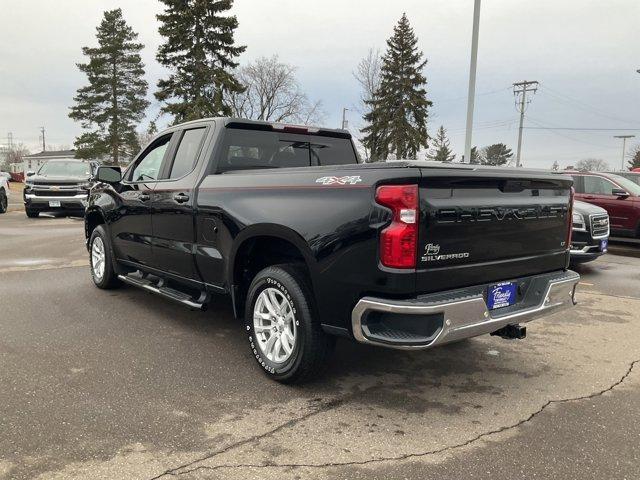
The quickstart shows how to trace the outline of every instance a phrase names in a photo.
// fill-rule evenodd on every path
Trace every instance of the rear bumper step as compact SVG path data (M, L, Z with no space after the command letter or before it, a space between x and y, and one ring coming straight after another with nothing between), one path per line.
M157 294L166 298L182 304L193 309L206 310L208 301L208 295L202 291L200 298L195 299L190 295L172 288L165 286L163 280L159 280L159 282L155 283L146 278L128 275L117 275L120 280L128 284L148 291Z
M427 295L409 300L393 300L369 297L362 298L352 311L352 323L353 335L359 342L400 349L425 349L451 342L498 331L508 326L526 322L570 307L576 304L574 299L575 289L580 277L577 273L567 270L517 280L521 293L521 298L514 306L489 311L485 299L486 285L436 294Z

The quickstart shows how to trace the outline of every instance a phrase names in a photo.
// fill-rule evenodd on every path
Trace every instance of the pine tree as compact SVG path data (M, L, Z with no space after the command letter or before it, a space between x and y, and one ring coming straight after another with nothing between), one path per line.
M438 130L433 141L432 149L427 154L428 159L445 163L451 162L456 158L450 147L450 142L446 136L446 131L442 125Z
M234 31L238 25L236 17L220 15L232 8L233 0L161 0L166 6L163 13L156 16L161 23L159 33L166 38L165 43L160 46L156 56L157 60L171 71L168 78L159 80L155 97L164 104L161 112L173 115L175 123L206 117L231 114L230 109L224 100L228 93L239 93L245 90L231 72L239 65L233 60L242 53L246 47L234 45Z
M635 168L640 168L640 144L637 144L634 149L629 156L630 156L630 160L628 162L628 168L629 170L633 170Z
M148 86L144 78L144 67L140 55L143 44L135 42L137 35L123 18L121 8L104 12L104 17L97 29L98 47L82 47L83 54L88 57L88 62L76 65L87 77L89 84L79 89L74 97L75 105L71 107L69 115L73 120L81 122L83 129L88 130L75 140L76 154L79 158L94 158L109 155L113 163L117 164L124 157L131 157L138 149L136 127L149 103L145 98Z
M507 164L513 155L512 151L505 144L497 143L498 144L493 144L483 148L480 157L480 163L486 165L499 166Z
M380 87L372 100L366 102L372 109L363 117L367 124L363 131L363 143L369 150L373 160L384 159L391 154L398 158L415 159L418 151L422 148L428 148L427 120L429 107L433 104L426 98L426 78L421 73L427 61L417 47L418 40L413 31L405 14L394 28L394 34L387 42L387 49L382 60Z

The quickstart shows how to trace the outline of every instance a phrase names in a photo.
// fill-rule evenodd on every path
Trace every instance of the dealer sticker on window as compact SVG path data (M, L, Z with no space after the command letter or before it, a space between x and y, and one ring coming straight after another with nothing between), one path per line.
M517 284L513 282L504 282L488 288L487 301L487 305L490 310L510 306L515 303L517 296Z

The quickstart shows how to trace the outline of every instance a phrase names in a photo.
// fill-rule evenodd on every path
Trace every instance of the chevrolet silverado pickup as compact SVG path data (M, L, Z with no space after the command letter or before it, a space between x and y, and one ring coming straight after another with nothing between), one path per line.
M88 195L92 177L98 166L97 161L73 160L51 160L41 166L37 172L28 172L25 181L23 196L26 216L30 218L37 218L41 212L61 212L73 215L82 215L87 205Z
M242 321L248 349L264 372L280 382L295 382L313 378L326 363L338 335L367 344L402 349L424 349L484 334L493 334L508 338L524 338L526 321L573 306L579 275L568 269L572 211L572 178L544 172L413 161L361 164L348 131L283 125L216 117L174 126L154 137L124 172L112 167L100 167L86 208L85 229L93 282L104 290L127 283L196 309L205 309L213 294L229 294L235 316Z

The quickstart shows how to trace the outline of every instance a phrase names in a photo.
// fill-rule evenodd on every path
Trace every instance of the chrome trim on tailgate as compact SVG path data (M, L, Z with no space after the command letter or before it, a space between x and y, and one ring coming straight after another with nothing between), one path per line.
M459 340L493 332L509 324L525 323L540 317L575 305L574 295L576 286L580 279L580 275L568 269L549 280L544 294L537 305L500 315L500 310L488 310L483 294L430 303L421 303L409 300L401 301L364 297L356 305L352 313L352 323L353 335L359 342L400 349L424 349ZM367 338L363 330L362 320L369 311L403 314L431 315L442 313L444 317L443 327L437 336L429 343L408 345L400 343L382 342Z

